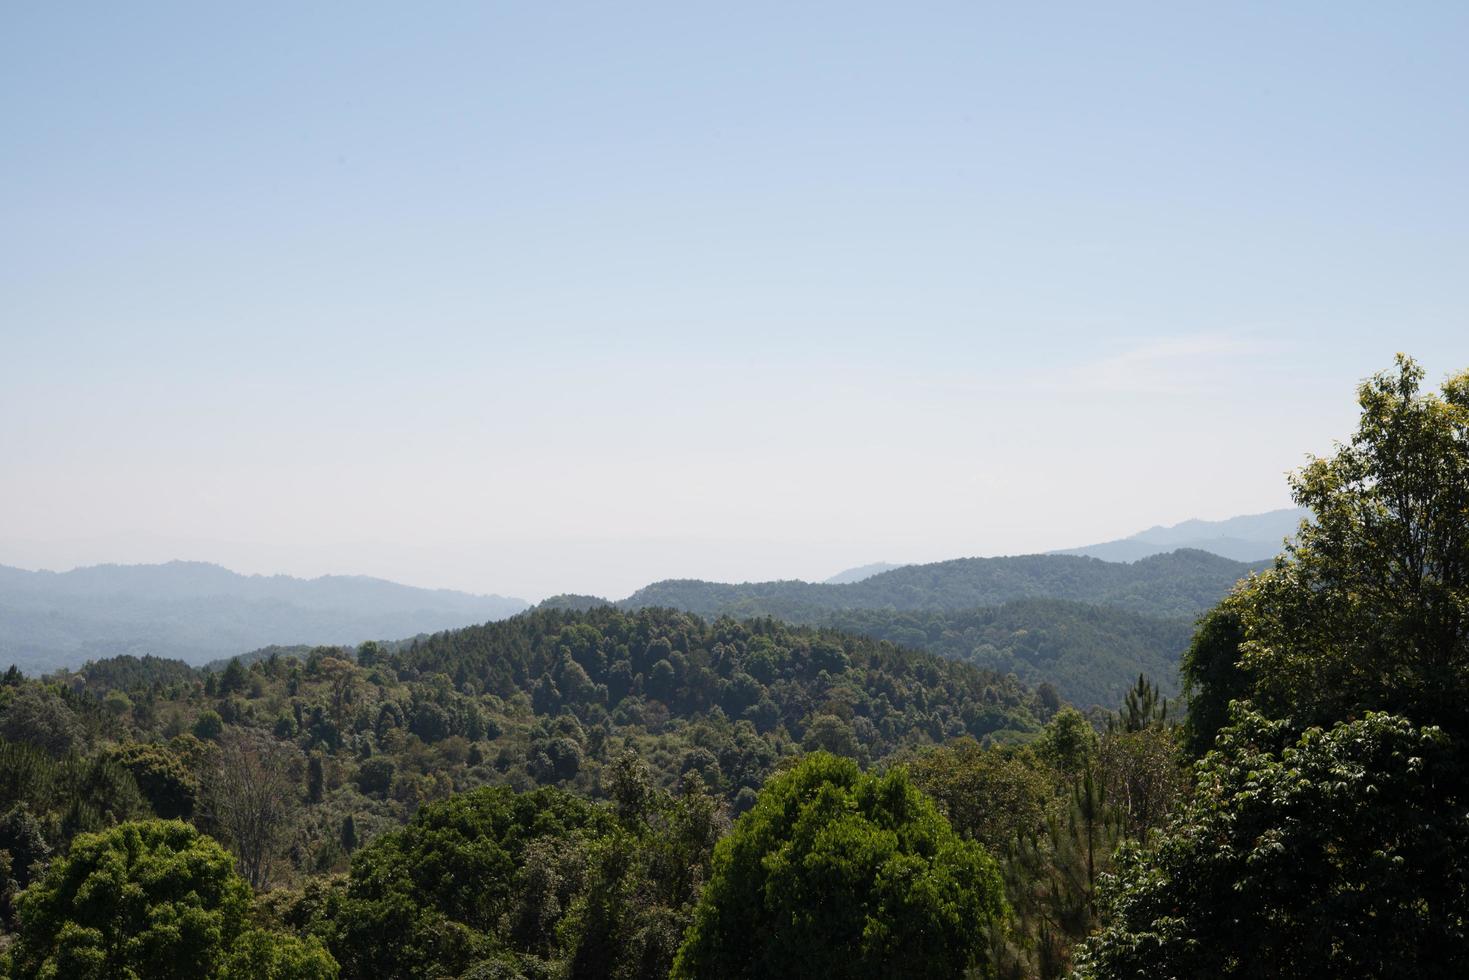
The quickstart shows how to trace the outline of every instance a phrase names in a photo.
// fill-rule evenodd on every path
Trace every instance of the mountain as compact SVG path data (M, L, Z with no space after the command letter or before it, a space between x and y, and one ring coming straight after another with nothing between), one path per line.
M1219 600L1239 580L1266 563L1242 563L1201 550L1183 549L1122 564L1084 556L1046 555L961 559L899 568L846 584L816 584L797 581L728 584L679 579L653 583L616 604L623 608L670 607L707 616L764 617L835 628L1008 673L1033 686L1049 682L1063 698L1079 705L1115 705L1141 672L1153 678L1169 697L1178 693L1178 661L1191 636L1195 619Z
M327 576L311 579L240 574L210 563L176 561L157 565L98 565L60 573L0 567L0 662L35 672L121 654L152 654L198 664L276 644L353 644L374 638L411 636L503 618L528 608L523 600L413 587L362 576Z
M875 575L905 567L905 565L885 562L876 562L842 571L824 580L822 584L833 585L849 584L864 580Z
M998 606L955 612L897 612L890 610L850 610L824 615L819 624L964 662L1001 674L1012 674L1033 689L1049 683L1063 699L1080 707L1098 705L1108 709L1120 704L1140 673L1154 680L1165 697L1175 697L1179 691L1178 665L1195 627L1192 617L1157 618L1117 609L1059 599L1021 599Z
M1199 550L1180 550L1125 564L1078 556L1044 555L962 559L898 568L854 583L833 585L795 581L729 584L689 580L666 580L648 585L617 604L627 609L660 606L681 609L705 616L769 616L797 623L817 622L827 613L857 609L907 611L958 611L1029 598L1062 599L1114 607L1154 617L1192 617L1214 605L1236 581L1264 564L1239 562Z
M1282 550L1284 539L1294 535L1301 521L1310 515L1304 508L1288 508L1259 514L1240 516L1218 521L1190 520L1171 526L1155 526L1126 538L1083 547L1056 551L1051 554L1087 556L1113 562L1132 562L1149 556L1182 548L1200 550L1239 561L1254 562L1272 558Z

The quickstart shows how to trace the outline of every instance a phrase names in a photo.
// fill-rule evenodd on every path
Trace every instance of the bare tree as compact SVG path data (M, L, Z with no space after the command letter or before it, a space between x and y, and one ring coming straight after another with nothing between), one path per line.
M207 783L207 799L212 820L232 844L241 873L254 889L261 890L269 885L272 865L291 829L300 804L301 754L292 746L232 729L224 735L213 771Z

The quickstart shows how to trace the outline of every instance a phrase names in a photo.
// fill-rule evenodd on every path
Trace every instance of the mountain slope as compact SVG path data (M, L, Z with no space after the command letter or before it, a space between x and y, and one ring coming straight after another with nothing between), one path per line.
M1295 534L1301 520L1309 517L1309 512L1301 508L1289 508L1260 514L1239 516L1219 521L1188 520L1173 526L1156 526L1122 539L1055 552L1051 554L1088 556L1114 562L1132 562L1158 553L1182 549L1196 549L1239 561L1253 562L1271 558L1282 550L1284 539Z
M822 625L970 663L1003 674L1012 673L1030 688L1049 682L1063 699L1082 707L1100 705L1109 709L1120 703L1140 672L1155 680L1166 697L1178 695L1178 665L1194 629L1193 618L1154 618L1123 610L1056 599L1022 599L999 606L955 612L899 612L887 610L849 610L829 614L821 620Z
M210 563L172 562L159 565L101 565L56 574L0 567L0 663L15 663L32 672L119 654L153 654L197 664L275 644L350 644L373 638L410 636L502 618L525 609L527 604L517 599L410 587L378 579L354 576L328 576L307 580L283 576L244 576Z
M1235 582L1264 563L1246 564L1197 550L1181 550L1125 565L1081 556L1035 555L996 558L969 558L900 568L850 584L830 585L791 581L731 584L686 580L667 580L651 584L618 603L625 608L660 606L682 609L704 615L771 616L793 622L817 622L827 613L857 609L889 609L897 611L957 611L1029 598L1063 599L1115 607L1154 617L1191 617L1215 604Z

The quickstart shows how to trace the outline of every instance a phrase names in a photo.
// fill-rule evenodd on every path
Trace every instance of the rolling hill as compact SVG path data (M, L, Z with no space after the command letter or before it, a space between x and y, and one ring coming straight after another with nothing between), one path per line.
M369 639L405 637L504 618L528 607L521 599L416 588L378 579L355 576L325 576L309 580L283 576L245 576L206 562L173 562L156 565L100 565L59 573L0 567L0 662L35 672L120 654L152 654L198 664L275 644L353 644Z

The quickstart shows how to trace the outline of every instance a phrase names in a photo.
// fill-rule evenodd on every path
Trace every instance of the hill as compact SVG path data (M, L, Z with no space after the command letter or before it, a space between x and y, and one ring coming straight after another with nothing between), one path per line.
M520 599L416 588L362 576L325 576L313 579L239 574L211 563L173 562L158 565L100 565L59 573L0 567L0 663L15 663L32 673L120 654L152 654L197 664L273 645L351 644L380 637L403 637L502 618L527 608Z
M1054 599L1024 599L997 606L957 612L898 612L887 610L849 610L826 615L821 624L966 662L1001 673L1013 673L1024 683L1035 688L1049 683L1064 700L1082 707L1097 705L1109 708L1121 702L1140 673L1154 680L1166 697L1178 695L1178 664L1194 630L1193 618L1153 618L1118 609Z
M1062 599L1118 608L1148 616L1167 618L1196 616L1214 604L1235 582L1265 563L1247 564L1198 550L1180 550L1125 564L1079 556L1045 555L962 559L903 567L850 584L832 585L792 581L734 584L713 583L696 580L668 580L651 584L618 603L625 608L657 606L682 609L705 616L771 616L794 623L817 623L828 614L849 610L890 610L900 612L955 612L1031 598Z
M1077 548L1058 551L1052 554L1089 556L1112 562L1132 562L1159 553L1181 549L1200 550L1239 561L1254 562L1272 558L1282 550L1283 540L1295 534L1301 521L1310 515L1303 508L1289 508L1260 514L1240 516L1218 521L1189 520L1173 526L1156 526L1122 539Z

